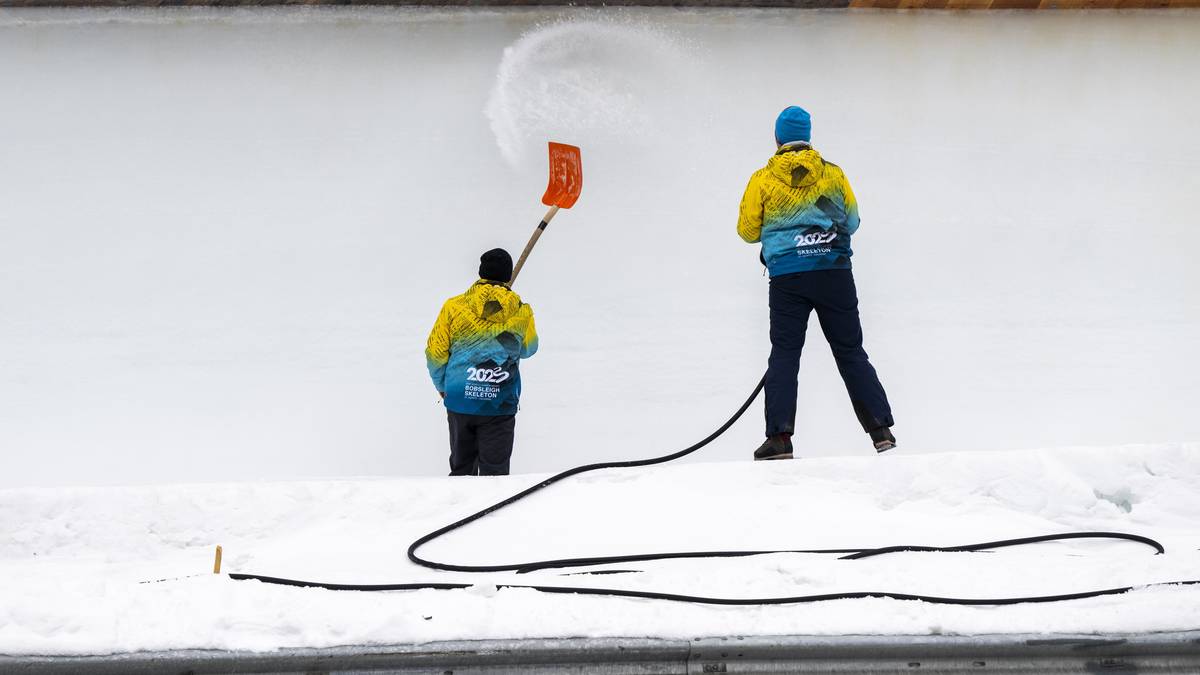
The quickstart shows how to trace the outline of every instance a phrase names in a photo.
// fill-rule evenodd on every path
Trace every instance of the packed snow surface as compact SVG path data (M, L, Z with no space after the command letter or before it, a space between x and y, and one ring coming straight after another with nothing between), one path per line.
M766 286L756 255L733 231L746 178L773 154L773 118L785 105L802 104L813 113L815 145L848 173L864 218L853 245L867 348L893 403L903 453L1193 441L1200 402L1200 265L1195 195L1200 194L1200 12L972 13L825 12L649 9L596 11L567 9L0 11L0 487L438 475L446 472L446 426L421 350L441 303L473 282L480 252L497 245L519 252L543 212L547 139L583 147L584 195L546 232L515 287L536 311L542 350L526 364L514 471L541 472L680 444L687 432L720 421L761 376L768 351ZM815 322L802 368L797 441L805 456L855 455L868 448ZM760 442L762 427L745 423L705 455L707 460L742 460Z
M1200 586L1160 586L1107 597L1042 605L966 607L884 599L846 600L776 607L724 607L494 588L499 583L598 586L726 597L763 597L855 591L886 591L972 598L1045 595L1200 578L1200 448L1194 444L1120 447L803 459L788 462L687 464L603 471L569 479L427 546L421 554L443 563L494 564L569 557L692 550L878 547L898 544L949 545L1080 530L1120 530L1156 538L1166 547L1165 556L1134 543L1081 540L978 553L899 553L854 562L809 553L610 565L602 569L637 569L638 573L588 576L546 570L525 575L440 573L409 564L404 552L412 539L542 480L537 474L495 478L438 478L51 489L0 490L0 654L71 654L188 648L253 650L489 638L813 634L933 634L1138 632L1188 630L1200 625ZM225 546L225 570L339 583L466 582L477 586L455 591L343 592L275 586L211 575L213 546Z

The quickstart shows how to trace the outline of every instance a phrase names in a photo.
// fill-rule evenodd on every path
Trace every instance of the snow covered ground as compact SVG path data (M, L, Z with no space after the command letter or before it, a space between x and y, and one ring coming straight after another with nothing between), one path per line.
M775 596L870 590L970 597L1042 595L1200 578L1200 446L1147 446L808 459L789 462L667 465L648 469L612 470L570 479L423 549L423 555L442 562L491 564L576 556L687 550L869 547L899 544L949 545L1075 530L1122 530L1156 538L1168 549L1165 556L1131 542L1074 541L983 553L903 553L852 562L825 555L784 554L740 559L672 561L608 566L642 570L638 575L562 576L562 571L475 575L435 572L411 565L403 552L414 538L536 482L540 476L475 479L423 478L0 491L0 654L83 654L184 648L265 650L289 647L406 643L453 639L599 636L695 637L725 635L941 634L1138 632L1188 630L1200 625L1200 587L1158 587L1102 598L1045 605L958 607L879 598L776 607L716 607L643 600L539 594L535 591L487 588L496 583L599 586L733 597ZM214 543L225 545L227 570L341 583L478 582L469 590L369 593L300 589L236 581L209 573Z

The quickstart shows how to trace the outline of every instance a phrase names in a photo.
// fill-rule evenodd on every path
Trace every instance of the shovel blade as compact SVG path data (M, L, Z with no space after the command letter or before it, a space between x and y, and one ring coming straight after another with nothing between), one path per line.
M568 209L576 203L582 188L582 167L580 149L571 145L549 142L549 183L542 200L545 205Z

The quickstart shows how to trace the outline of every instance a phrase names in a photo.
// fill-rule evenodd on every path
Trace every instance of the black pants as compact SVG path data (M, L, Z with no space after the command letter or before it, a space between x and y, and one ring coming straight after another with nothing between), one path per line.
M766 378L766 436L794 432L797 401L797 374L810 313L815 310L824 335L829 343L856 414L865 431L893 424L890 406L883 388L862 346L863 338L853 274L848 268L797 273L771 278L769 295L771 351Z
M447 411L449 430L451 476L474 475L508 475L514 437L515 415L490 416L470 415Z

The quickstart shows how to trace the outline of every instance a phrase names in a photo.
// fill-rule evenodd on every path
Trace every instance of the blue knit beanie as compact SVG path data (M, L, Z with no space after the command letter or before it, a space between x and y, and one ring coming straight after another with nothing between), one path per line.
M778 116L775 127L775 136L778 144L785 144L797 141L809 142L811 134L811 117L807 111L797 106L790 106L782 111Z

